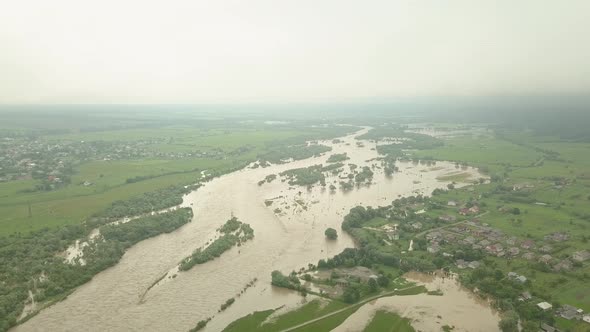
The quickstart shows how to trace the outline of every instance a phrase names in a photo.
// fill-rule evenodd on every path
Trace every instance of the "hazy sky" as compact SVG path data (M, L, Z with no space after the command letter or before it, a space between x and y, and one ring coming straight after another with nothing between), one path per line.
M431 0L384 1L310 0L190 0L186 1L76 0L7 1L0 4L0 103L171 103L347 100L368 97L459 96L541 94L581 94L590 92L590 0Z

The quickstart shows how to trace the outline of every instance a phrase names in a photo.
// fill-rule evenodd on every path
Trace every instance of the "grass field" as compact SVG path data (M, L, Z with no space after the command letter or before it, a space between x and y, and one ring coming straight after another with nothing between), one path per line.
M363 331L366 332L415 332L411 325L409 320L401 317L394 313L383 311L377 311L373 318Z
M195 160L193 165L184 160L179 162L153 161L137 161L109 163L95 162L82 166L79 173L73 177L80 179L97 180L93 185L87 187L78 185L74 182L69 186L55 191L30 193L18 193L17 191L26 185L18 183L5 183L0 185L2 198L0 205L0 234L7 234L82 222L87 217L108 207L113 201L125 199L172 185L195 183L201 176L200 171L188 171L192 169L213 169L220 170L235 166L238 160ZM125 183L125 179L139 175L158 175L157 171L168 174L172 169L175 173L184 169L188 172L183 173L165 175L129 184ZM32 216L29 217L29 203L31 207ZM103 173L103 177L98 176Z
M346 307L347 304L337 301L332 301L315 299L296 309L283 314L266 322L264 321L276 310L270 310L257 312L241 318L233 322L223 330L224 332L243 331L280 331L300 324L329 313ZM335 315L315 324L311 324L307 327L300 329L302 331L328 331L337 326L356 309L351 311L347 310L340 314Z
M233 322L224 329L223 332L234 332L251 331L255 331L260 328L261 324L272 314L276 311L272 309L270 310L255 312L239 319Z
M439 160L445 160L462 162L466 162L472 165L487 165L491 167L497 167L504 164L510 164L514 166L528 166L541 158L542 154L533 150L508 142L492 138L457 138L445 140L445 144L443 147L429 150L420 150L413 153L416 157L432 157Z

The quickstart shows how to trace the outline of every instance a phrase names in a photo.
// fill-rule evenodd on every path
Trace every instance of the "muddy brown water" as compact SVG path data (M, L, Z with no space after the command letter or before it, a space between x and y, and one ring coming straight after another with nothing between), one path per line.
M453 331L477 332L491 332L500 331L498 324L501 318L490 306L488 302L479 298L469 291L461 286L458 281L453 278L443 278L439 276L417 273L413 273L403 276L408 280L424 285L429 291L442 290L443 296L422 294L405 296L394 296L381 298L366 304L361 307L332 332L345 332L362 331L371 320L377 311L385 311L394 312L403 317L410 319L412 326L418 331L441 331L443 326L447 325L454 328Z
M187 331L204 318L213 317L205 331L219 331L236 319L255 311L281 307L294 307L302 303L302 297L294 292L274 288L270 284L270 271L280 270L286 273L338 254L345 248L354 246L353 240L339 229L344 216L354 205L382 206L401 196L420 194L429 195L435 188L445 188L448 182L437 181L437 177L455 171L454 163L437 162L436 167L398 162L401 171L388 178L376 167L373 185L356 188L350 192L334 191L317 186L310 190L300 187L293 188L279 179L261 186L256 184L268 174L277 174L285 170L324 163L330 154L347 152L350 158L347 162L361 166L374 164L366 161L378 157L374 143L366 142L363 147L357 146L354 137L369 130L365 128L358 133L341 138L343 143L319 142L333 147L333 151L322 156L263 168L248 168L216 178L184 197L183 206L192 207L194 214L193 221L174 232L143 241L129 249L118 264L96 275L91 281L80 287L64 300L49 307L13 330L24 331ZM253 227L256 237L242 246L231 249L219 258L180 273L174 278L145 292L166 273L174 269L182 259L215 237L216 231L232 214ZM324 231L329 226L340 231L337 241L326 241ZM232 297L237 301L224 312L218 313L219 306ZM236 297L254 277L259 280L241 296ZM475 179L480 176L474 169L469 169ZM264 201L274 198L273 204L267 207ZM328 185L339 180L335 177L329 177ZM273 212L278 206L283 211L278 215Z

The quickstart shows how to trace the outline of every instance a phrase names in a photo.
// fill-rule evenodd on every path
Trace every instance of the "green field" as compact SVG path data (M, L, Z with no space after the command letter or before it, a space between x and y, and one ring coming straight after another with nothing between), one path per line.
M294 310L285 313L277 317L266 322L264 321L276 310L270 310L254 313L236 320L223 330L225 332L236 331L280 331L306 322L310 320L340 309L345 308L347 304L337 301L329 301L316 299L310 301L306 304ZM351 309L315 323L298 330L299 331L327 331L337 326L357 309Z
M415 332L411 325L409 320L405 319L394 313L383 311L377 311L373 318L363 331L366 332Z

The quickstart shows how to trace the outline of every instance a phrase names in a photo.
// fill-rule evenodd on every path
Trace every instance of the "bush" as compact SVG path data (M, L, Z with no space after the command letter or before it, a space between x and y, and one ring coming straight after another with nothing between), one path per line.
M328 239L333 240L337 239L338 235L336 230L332 228L327 228L325 231L325 235Z

